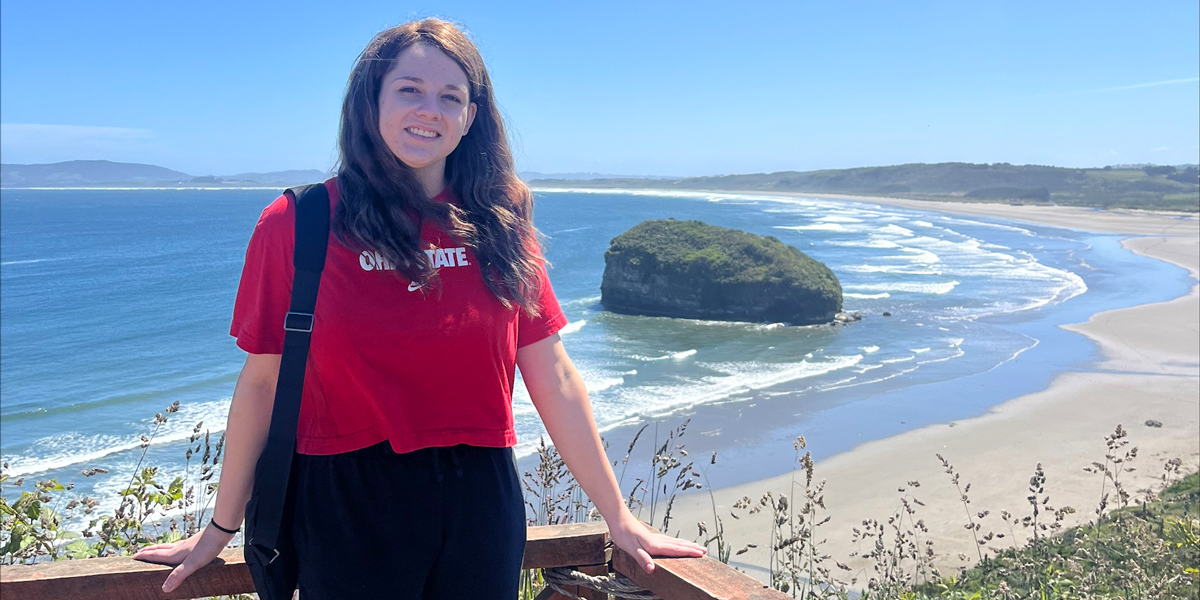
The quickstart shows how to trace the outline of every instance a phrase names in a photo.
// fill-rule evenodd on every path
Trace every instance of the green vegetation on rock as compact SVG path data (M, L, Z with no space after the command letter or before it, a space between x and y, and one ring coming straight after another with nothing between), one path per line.
M680 221L669 219L644 221L614 239L605 255L606 266L602 283L602 304L606 309L622 313L673 317L806 324L829 322L842 307L842 291L836 276L824 265L773 237L708 225L698 221Z

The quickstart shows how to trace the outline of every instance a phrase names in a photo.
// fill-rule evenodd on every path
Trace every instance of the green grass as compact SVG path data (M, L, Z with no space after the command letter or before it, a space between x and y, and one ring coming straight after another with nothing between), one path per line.
M914 598L1008 598L1069 599L1200 598L1200 474L1193 473L1166 489L1156 501L1120 509L1107 514L1099 521L1066 530L1062 535L1038 539L1018 549L1006 550L955 577L948 577L916 589Z

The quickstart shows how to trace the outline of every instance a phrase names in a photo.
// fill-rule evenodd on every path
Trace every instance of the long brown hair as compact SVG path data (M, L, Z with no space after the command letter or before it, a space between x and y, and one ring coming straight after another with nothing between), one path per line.
M541 250L532 221L532 193L517 175L500 113L495 103L490 78L477 47L453 24L437 19L423 19L380 32L361 53L348 82L341 115L338 180L341 198L336 210L333 230L337 239L351 248L376 250L406 278L423 285L424 292L437 277L420 245L421 220L433 219L474 251L487 287L507 308L515 303L532 315L538 314L537 300L540 290ZM469 100L477 105L477 114L469 132L445 161L448 187L461 200L461 207L430 200L412 170L391 152L379 132L378 100L383 79L400 53L417 42L437 48L458 63L469 81Z

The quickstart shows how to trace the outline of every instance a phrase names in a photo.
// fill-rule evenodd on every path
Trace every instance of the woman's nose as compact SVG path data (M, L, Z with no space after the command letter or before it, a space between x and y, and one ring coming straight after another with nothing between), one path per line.
M420 102L417 108L418 114L423 117L434 120L441 114L438 107L436 94L423 94L421 98Z

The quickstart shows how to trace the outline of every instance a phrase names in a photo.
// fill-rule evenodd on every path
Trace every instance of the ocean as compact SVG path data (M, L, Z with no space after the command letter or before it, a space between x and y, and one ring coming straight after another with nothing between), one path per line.
M649 421L674 425L701 410L747 414L768 403L794 416L722 438L747 457L805 430L826 455L912 427L978 414L1000 401L1044 387L1056 371L1089 369L1096 348L1084 338L1056 328L1099 311L1167 299L1186 293L1189 282L1184 270L1122 250L1117 236L827 199L744 194L596 190L538 191L534 222L546 236L551 282L570 323L561 333L564 345L585 379L600 432L622 450L630 431ZM227 332L246 244L260 211L279 193L275 190L4 190L0 194L0 448L11 478L58 479L111 508L142 454L140 436L152 434L155 415L177 400L181 407L154 436L144 462L162 468L161 480L183 472L188 439L198 422L216 438L222 430L243 355ZM608 241L644 219L691 219L776 237L830 266L844 287L844 311L859 311L864 320L844 327L741 323L616 315L601 310L599 288ZM522 385L513 396L519 456L530 457L545 430ZM714 472L717 484L731 484L775 471L786 457ZM84 478L81 469L103 466L110 475ZM10 499L22 490L6 485L3 494Z

